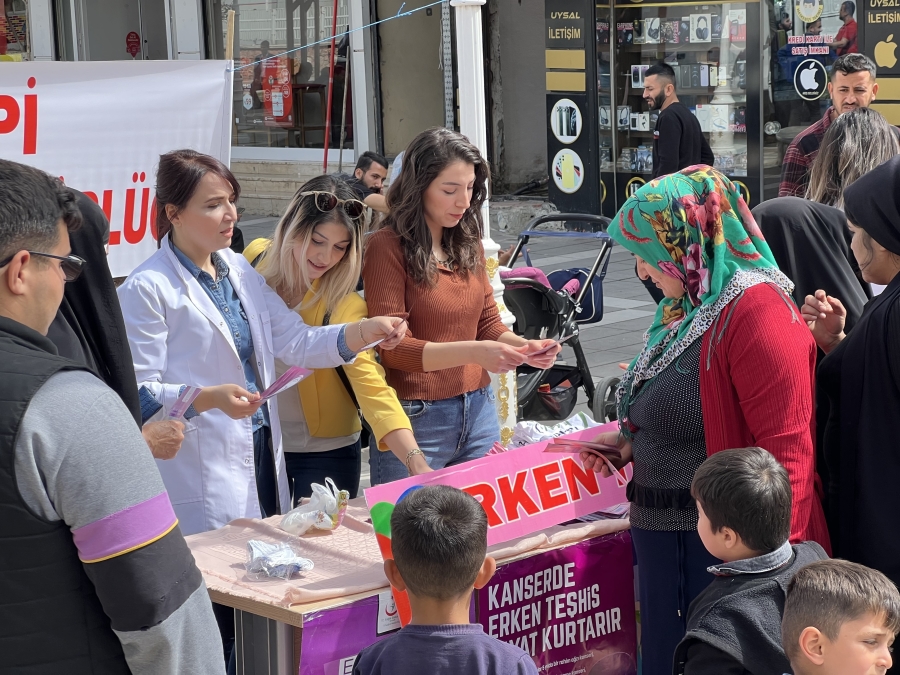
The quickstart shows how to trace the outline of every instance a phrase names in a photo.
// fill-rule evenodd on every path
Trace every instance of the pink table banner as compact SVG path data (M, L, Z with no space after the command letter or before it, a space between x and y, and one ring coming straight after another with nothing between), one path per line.
M365 490L365 498L372 514L376 532L389 537L389 523L381 533L376 515L384 510L386 515L405 493L414 487L441 484L463 489L480 501L488 516L488 544L493 545L531 534L555 525L626 502L626 483L613 477L605 478L583 467L576 447L571 453L544 453L548 440L422 475L376 486ZM614 422L563 436L571 439L592 440L601 432L619 429ZM631 478L630 464L626 469L626 477ZM376 504L383 504L391 508L376 508Z

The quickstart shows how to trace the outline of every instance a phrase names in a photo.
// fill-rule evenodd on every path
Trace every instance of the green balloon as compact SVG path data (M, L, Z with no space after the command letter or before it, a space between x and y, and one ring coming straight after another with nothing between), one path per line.
M371 507L370 512L375 532L389 538L391 537L391 531L390 520L394 509L394 505L388 502L378 502Z

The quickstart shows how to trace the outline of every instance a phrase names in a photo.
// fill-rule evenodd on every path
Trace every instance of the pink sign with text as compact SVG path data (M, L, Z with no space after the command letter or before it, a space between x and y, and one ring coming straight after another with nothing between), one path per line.
M378 503L394 504L411 487L440 484L459 488L473 495L483 505L488 517L488 544L492 545L522 537L572 519L609 508L627 501L625 482L614 477L607 478L583 468L577 447L570 452L545 453L548 440L426 474L365 489L365 497L370 510ZM614 422L564 436L571 439L592 440L601 432L619 429ZM631 477L630 464L625 470L626 476Z

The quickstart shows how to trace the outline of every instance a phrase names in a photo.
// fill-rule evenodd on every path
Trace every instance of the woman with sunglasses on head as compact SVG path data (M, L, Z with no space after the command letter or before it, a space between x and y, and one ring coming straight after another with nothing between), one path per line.
M360 421L356 405L344 382L349 384L379 448L392 451L403 462L417 447L410 423L393 390L386 384L384 373L371 352L363 352L352 365L329 369L319 369L297 386L278 395L286 465L294 500L311 495L310 483L322 483L330 476L339 488L348 490L352 498L357 496L361 468ZM345 182L332 176L320 176L309 181L298 190L277 226L272 240L256 239L243 251L273 290L311 326L341 323L352 324L368 316L366 302L354 291L359 276L365 207ZM409 473L414 475L431 470L420 454L410 456ZM276 374L280 375L287 367L276 358Z
M408 316L409 332L393 352L381 352L388 382L397 392L428 465L434 470L484 456L501 435L488 372L507 373L524 363L543 369L551 366L561 348L551 340L526 340L509 331L501 322L486 269L481 241L483 230L481 207L486 197L490 169L476 147L462 135L443 128L432 128L421 133L407 148L400 173L387 195L389 212L382 228L367 239L362 272L370 314ZM408 472L401 457L372 449L369 456L373 485L403 478Z
M311 328L293 313L244 258L228 249L237 215L235 205L241 188L231 172L219 160L188 149L167 153L160 158L156 189L159 250L133 272L118 290L138 382L152 392L167 416L188 385L202 390L184 416L188 422L180 452L172 459L157 463L185 535L217 528L236 518L270 516L289 509L290 499L284 464L277 400L261 401L260 393L276 380L274 358L293 366L329 368L350 362L369 343L398 334L381 344L389 350L406 329L400 320L381 317L344 325Z

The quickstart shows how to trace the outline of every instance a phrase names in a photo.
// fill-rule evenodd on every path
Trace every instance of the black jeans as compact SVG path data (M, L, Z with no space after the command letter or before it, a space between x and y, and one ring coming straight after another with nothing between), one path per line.
M258 496L262 517L266 518L288 510L279 508L277 479L272 444L272 436L270 427L263 426L253 433L255 469Z
M301 498L311 496L311 483L325 484L325 477L331 478L339 489L347 490L351 499L357 496L359 488L361 468L361 445L359 439L355 443L330 451L309 453L297 452L285 452L286 471L291 485L292 502L296 504Z

